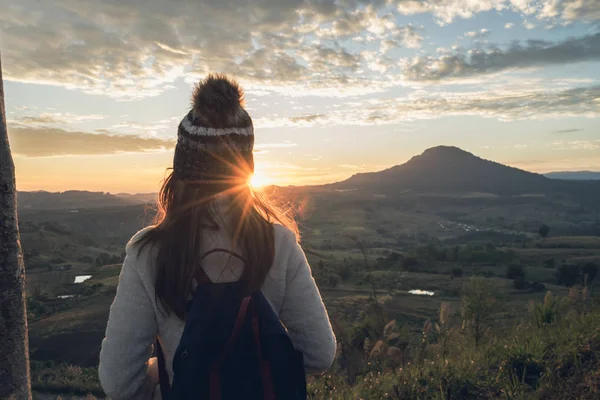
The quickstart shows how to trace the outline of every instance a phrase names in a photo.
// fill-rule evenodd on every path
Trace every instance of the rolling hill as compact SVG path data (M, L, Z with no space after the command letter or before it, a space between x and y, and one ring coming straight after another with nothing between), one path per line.
M43 209L50 210L61 210L68 209L74 211L81 208L87 209L145 204L149 203L154 197L153 195L137 194L138 195L120 194L116 195L102 192L94 192L71 190L72 191L56 192L39 191L27 192L19 192L17 197L19 210Z
M600 180L600 172L592 171L566 171L562 172L554 172L548 173L543 176L553 179L570 180Z
M360 189L372 191L376 193L391 193L409 190L422 193L457 193L472 192L491 193L499 195L517 195L539 193L550 195L562 194L572 196L583 202L594 202L600 200L600 182L585 182L557 180L480 158L470 153L455 147L441 146L429 149L405 163L379 172L357 174L344 181L326 186L336 189Z
M359 173L344 181L319 186L287 187L291 191L332 190L354 190L358 189L375 194L396 194L410 191L423 194L486 193L503 196L513 196L533 194L543 194L549 196L566 195L580 203L597 207L600 203L600 180L577 180L573 178L549 179L567 175L550 174L550 177L522 170L484 159L456 147L440 146L429 149L405 163L379 172ZM154 201L156 194L112 194L100 192L71 191L55 193L41 192L19 192L19 211L34 210L68 210L75 213L82 209L91 209L149 204ZM277 192L276 187L265 188L266 192Z

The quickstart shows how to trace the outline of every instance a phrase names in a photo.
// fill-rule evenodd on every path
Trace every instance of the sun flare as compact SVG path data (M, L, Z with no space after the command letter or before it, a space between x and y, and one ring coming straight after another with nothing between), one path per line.
M250 179L249 182L250 185L255 188L259 188L267 185L269 182L268 178L264 175L259 172L255 172Z

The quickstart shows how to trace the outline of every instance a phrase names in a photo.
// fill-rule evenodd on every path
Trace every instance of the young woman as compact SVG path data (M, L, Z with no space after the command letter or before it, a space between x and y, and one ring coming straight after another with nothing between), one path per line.
M196 86L192 98L192 109L180 122L172 172L166 180L159 194L157 223L137 233L127 245L126 254L100 355L99 376L105 393L115 399L159 399L157 360L152 355L154 341L158 336L166 361L167 371L171 378L173 357L184 328L186 305L196 285L194 275L201 259L203 271L213 283L243 280L250 290L260 290L287 330L294 347L303 353L306 370L310 372L324 371L333 363L336 349L336 340L325 308L303 251L298 243L297 227L289 216L277 211L255 193L248 183L254 169L253 156L254 137L252 120L243 104L243 92L236 82L223 75L210 75ZM215 249L226 249L241 256L243 261L225 252L209 252ZM218 304L206 305L219 308Z

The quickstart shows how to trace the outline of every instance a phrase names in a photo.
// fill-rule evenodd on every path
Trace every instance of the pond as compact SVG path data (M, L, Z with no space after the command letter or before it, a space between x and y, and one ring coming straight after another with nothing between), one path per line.
M75 284L80 283L82 283L86 281L91 278L92 278L92 275L78 275L80 276L76 276L74 282Z
M422 295L433 296L434 294L434 292L430 291L426 291L417 289L415 290L410 290L409 293L411 294L418 295Z

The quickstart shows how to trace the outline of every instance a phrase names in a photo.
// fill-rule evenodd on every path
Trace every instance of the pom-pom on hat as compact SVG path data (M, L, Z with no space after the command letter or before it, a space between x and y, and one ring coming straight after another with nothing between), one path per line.
M173 164L174 176L179 179L190 181L205 181L216 182L245 179L253 173L254 167L253 157L254 135L252 120L244 106L244 92L236 81L222 74L210 74L195 86L191 101L192 108L179 124L178 137Z

